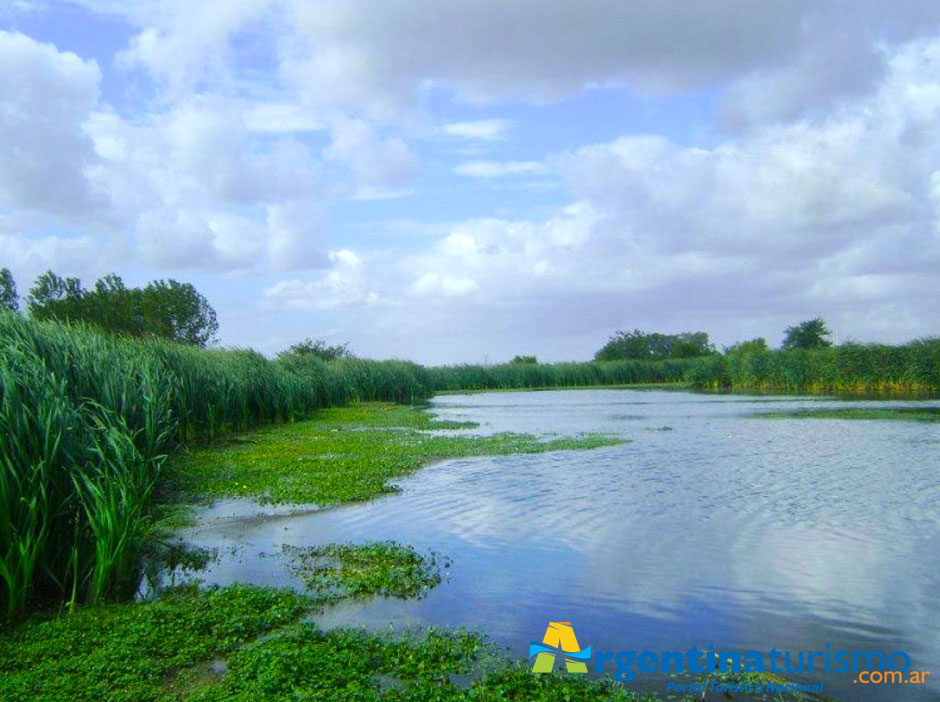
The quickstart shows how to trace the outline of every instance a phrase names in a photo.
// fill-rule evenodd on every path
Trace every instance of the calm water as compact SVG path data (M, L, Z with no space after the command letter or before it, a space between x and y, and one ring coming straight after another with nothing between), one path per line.
M551 620L572 622L581 644L597 650L685 650L710 644L725 650L836 650L906 650L916 669L934 670L933 686L853 686L851 673L792 676L804 682L825 681L825 692L845 700L937 700L940 692L940 424L892 421L774 420L755 418L756 413L797 408L880 404L786 397L717 396L664 391L593 390L446 396L432 403L440 418L480 421L479 433L511 431L545 435L602 432L628 437L630 444L590 451L452 461L434 465L399 483L403 493L329 511L257 516L259 509L244 502L222 502L204 512L202 522L187 535L194 543L220 547L220 560L202 577L209 582L241 581L297 586L280 559L281 544L307 545L336 540L393 539L446 553L454 561L448 581L421 601L380 600L343 606L318 619L324 626L461 625L482 630L523 657ZM665 690L662 678L642 674L630 687Z

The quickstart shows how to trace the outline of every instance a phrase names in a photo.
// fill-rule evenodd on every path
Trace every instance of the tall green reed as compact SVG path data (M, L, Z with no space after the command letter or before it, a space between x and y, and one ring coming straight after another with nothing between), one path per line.
M406 402L425 398L432 392L424 370L414 364L357 360L343 363L286 357L275 362L247 349L203 350L155 339L130 339L107 335L86 326L33 321L0 312L0 605L9 619L27 610L33 601L56 599L98 601L126 595L133 590L149 528L148 509L165 456L182 441L206 440L225 432L267 422L290 421L308 416L312 411L354 399Z

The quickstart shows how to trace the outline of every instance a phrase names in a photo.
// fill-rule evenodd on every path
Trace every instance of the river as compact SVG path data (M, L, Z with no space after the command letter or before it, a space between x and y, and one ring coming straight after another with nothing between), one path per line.
M824 682L824 692L840 700L937 700L940 688L940 424L890 420L766 419L760 413L815 408L882 405L886 402L836 400L829 398L716 395L658 390L579 390L442 396L433 400L433 411L439 418L478 421L481 427L466 433L525 432L546 436L596 432L620 435L630 443L595 450L457 460L438 463L398 482L403 491L367 503L314 512L275 513L241 501L222 501L200 513L198 524L184 535L192 543L219 548L220 557L201 577L211 583L245 582L299 586L280 561L280 546L389 538L446 554L453 562L447 581L420 601L380 600L342 605L317 618L322 626L458 625L480 630L521 657L528 655L530 641L541 640L549 621L571 622L581 646L598 651L685 651L710 644L723 651L857 651L907 652L914 668L936 671L927 685L860 685L853 674L819 671L789 674L797 682ZM666 676L640 673L629 687L664 692Z

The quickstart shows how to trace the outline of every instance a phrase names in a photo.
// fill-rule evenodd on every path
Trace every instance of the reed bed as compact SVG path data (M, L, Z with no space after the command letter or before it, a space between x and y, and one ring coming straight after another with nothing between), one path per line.
M695 360L689 369L685 379L697 388L798 392L890 392L903 393L940 391L940 338L918 340L899 346L876 344L847 343L840 346L806 350L772 351L768 350L712 356Z
M693 359L671 359L662 361L634 360L547 364L513 363L494 365L460 365L436 367L428 369L434 391L517 389L567 388L614 385L682 383L688 370L693 363Z
M180 442L207 440L222 433L268 422L289 421L308 416L313 410L356 400L416 401L430 396L431 388L426 369L406 362L351 359L328 363L315 358L286 356L274 362L250 350L203 350L161 340L142 340L111 336L85 326L33 321L5 312L0 314L0 608L9 620L22 613L36 600L99 601L127 596L136 587L141 552L149 533L148 505L165 458Z

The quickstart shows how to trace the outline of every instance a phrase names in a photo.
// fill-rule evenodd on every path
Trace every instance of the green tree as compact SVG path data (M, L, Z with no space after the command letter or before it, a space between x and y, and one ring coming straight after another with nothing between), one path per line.
M180 283L172 279L168 281L160 280L151 282L140 292L141 325L144 334L152 334L184 343L204 347L214 340L218 330L218 324L215 311L204 297L190 283Z
M832 342L827 338L831 333L823 319L817 317L786 329L782 348L785 350L822 348L831 346Z
M136 336L159 336L183 343L204 347L213 340L218 330L216 313L206 299L191 284L174 281L153 281L143 289L127 287L118 275L110 274L98 280L92 290L85 290L77 278L61 278L49 270L37 279L28 297L29 316L38 319L58 319L64 321L83 321L111 332Z
M754 339L738 342L724 349L724 353L727 355L755 353L770 350L764 337L759 337Z
M515 364L538 364L536 356L532 355L517 355L509 362Z
M595 355L595 360L601 361L635 359L640 360L663 360L669 358L692 358L707 355L715 352L706 332L686 332L678 334L646 333L636 329L631 332L617 331Z
M348 349L348 344L328 345L324 340L307 338L300 342L296 343L278 355L280 357L293 355L300 356L312 356L324 361L330 361L354 356Z
M85 293L82 306L85 320L111 332L141 337L146 331L143 326L142 303L142 290L127 288L120 277L113 273L107 275L96 281L94 289Z
M86 293L78 278L61 278L50 270L38 277L30 291L27 300L27 306L30 316L37 319L58 319L64 321L83 319L85 310L82 303Z
M652 354L649 335L637 329L631 332L623 331L617 331L595 355L595 360L600 361L631 359L650 359Z
M9 269L4 268L0 270L0 309L7 309L16 313L19 308L19 300L14 279Z

